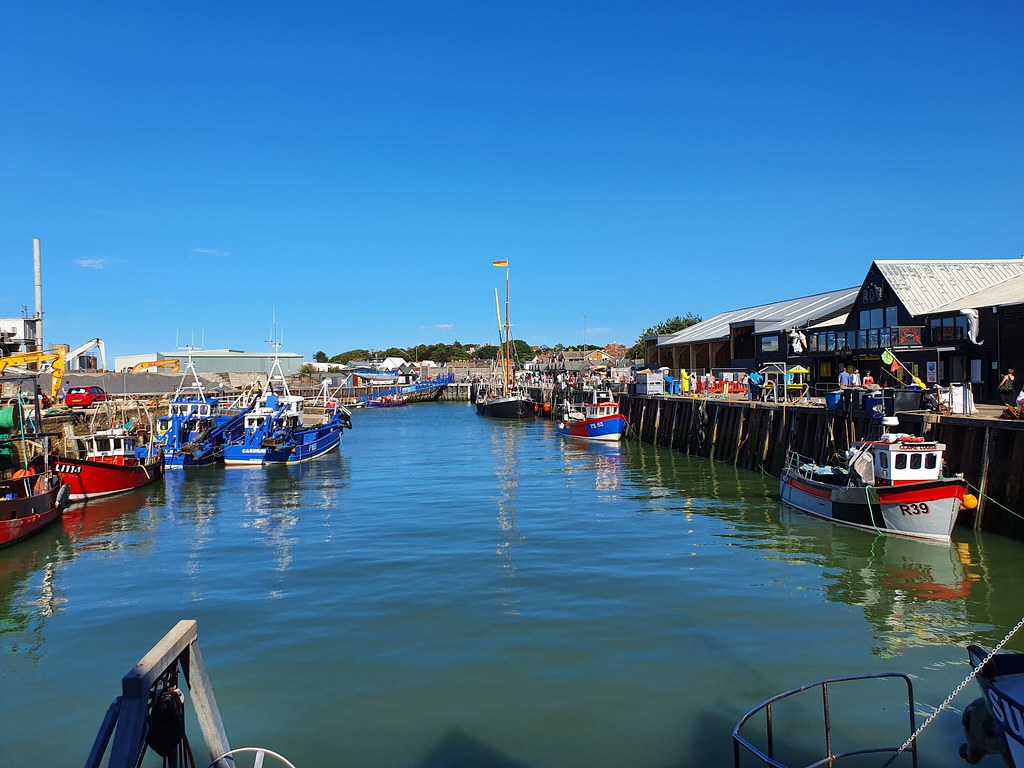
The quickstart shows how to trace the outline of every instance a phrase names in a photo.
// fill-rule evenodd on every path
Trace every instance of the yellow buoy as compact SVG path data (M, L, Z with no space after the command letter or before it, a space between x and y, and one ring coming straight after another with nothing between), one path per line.
M960 509L965 510L974 510L978 505L978 498L972 494L966 493L962 501Z

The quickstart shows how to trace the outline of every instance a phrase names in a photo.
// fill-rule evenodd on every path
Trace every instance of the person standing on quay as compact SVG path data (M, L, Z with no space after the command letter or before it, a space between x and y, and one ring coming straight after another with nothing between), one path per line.
M838 376L838 384L841 389L847 389L851 384L851 375L847 370L846 366L842 366L841 370Z
M1004 405L1012 408L1015 404L1015 377L1013 368L1008 368L1006 373L1003 376L998 387L999 396Z

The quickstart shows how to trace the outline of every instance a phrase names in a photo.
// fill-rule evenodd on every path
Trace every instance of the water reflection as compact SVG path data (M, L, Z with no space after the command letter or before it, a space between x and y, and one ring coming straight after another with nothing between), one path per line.
M156 524L152 516L144 518L138 514L143 508L163 505L165 500L164 485L160 483L155 485L121 494L84 502L73 506L66 510L62 518L62 525L71 542L80 550L100 550L115 551L131 546L131 542L123 537L124 533L136 533L154 529Z
M824 594L828 600L862 608L877 643L871 651L880 657L893 657L908 647L949 643L966 644L975 640L978 623L986 623L983 577L976 543L962 541L949 545L881 534L873 535L809 517L780 503L781 524L788 536L775 543L781 558L799 562L815 561L823 570Z
M24 541L0 551L0 649L5 652L23 654L36 661L40 660L46 620L62 611L66 601L58 588L57 577L60 563L73 555L70 540L58 524Z
M617 501L619 497L615 492L622 487L624 470L626 463L624 454L625 448L622 443L604 443L575 439L565 439L552 428L550 432L558 442L561 452L567 480L570 484L578 480L588 484L592 483L595 489L600 492L596 501L605 503Z
M735 528L735 535L756 539L775 529L777 522L778 480L769 476L748 471L727 463L710 462L702 458L691 458L682 453L631 441L625 444L626 481L634 493L643 493L646 510L652 513L680 514L691 520L700 514L747 525Z
M494 421L491 436L492 453L497 481L497 521L500 532L496 548L496 553L506 580L498 588L505 613L518 616L518 601L508 581L516 579L517 571L514 555L515 548L523 539L518 529L515 502L520 473L517 451L524 446L523 437L524 431L534 426L520 421L499 422Z

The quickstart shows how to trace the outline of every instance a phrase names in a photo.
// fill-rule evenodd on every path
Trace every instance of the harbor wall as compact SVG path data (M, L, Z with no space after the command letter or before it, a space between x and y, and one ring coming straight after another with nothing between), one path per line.
M651 444L779 477L789 448L818 461L827 461L846 450L854 439L877 435L880 422L865 410L830 411L821 405L790 405L695 397L654 397L623 394L619 397L621 411L628 421L631 436ZM922 412L897 413L901 431L946 444L944 459L949 473L962 473L980 502L975 510L962 510L957 524L1024 540L1024 520L1019 514L1024 505L1024 488L1019 467L1024 467L1024 423Z

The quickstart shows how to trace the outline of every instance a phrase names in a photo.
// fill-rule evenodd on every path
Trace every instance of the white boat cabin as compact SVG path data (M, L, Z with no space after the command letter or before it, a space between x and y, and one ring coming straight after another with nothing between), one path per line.
M942 443L927 441L920 437L899 433L884 432L878 440L858 442L850 449L851 469L861 476L868 484L883 485L896 485L925 482L940 479L943 465L942 456L946 446ZM893 416L882 421L886 427L899 423Z
M215 413L215 401L205 400L179 401L172 401L169 406L169 415L185 417L192 416L200 419L209 418Z
M101 430L94 434L82 438L86 451L86 457L91 460L106 461L120 460L126 458L135 460L136 456L136 437L121 428L107 430Z

